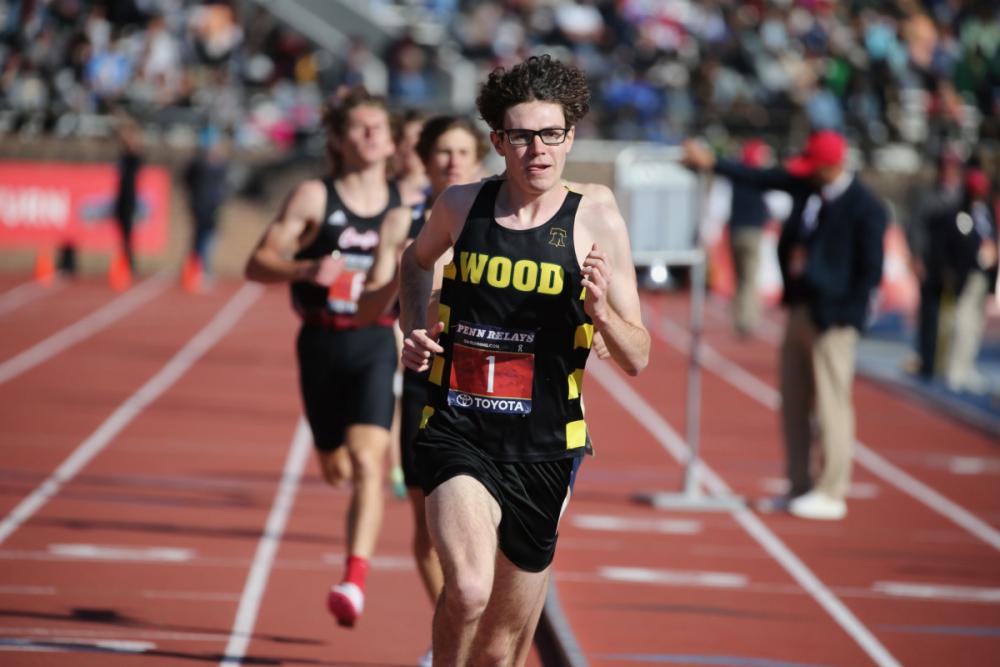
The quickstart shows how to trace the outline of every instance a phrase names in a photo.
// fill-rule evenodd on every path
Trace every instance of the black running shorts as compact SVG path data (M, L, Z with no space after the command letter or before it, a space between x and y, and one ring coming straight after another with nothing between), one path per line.
M301 327L297 341L297 353L300 375L300 387L305 410L313 435L316 448L328 452L343 444L347 427L358 424L374 425L387 429L391 426L394 406L393 383L397 356L393 332L390 327L375 326L357 329L339 330L321 326L306 324Z
M429 495L437 486L458 475L468 475L480 482L499 504L502 513L498 531L499 548L514 565L525 571L540 572L549 566L553 559L558 535L558 523L574 475L582 456L543 462L499 462L488 459L480 449L467 444L420 438L416 446L418 467L425 495Z
M409 369L404 369L403 378L403 388L401 402L400 431L400 446L401 462L405 483L408 488L419 488L421 485L416 463L415 442L420 429L420 423L423 417L423 411L429 402L429 387L427 379L427 372L417 373Z

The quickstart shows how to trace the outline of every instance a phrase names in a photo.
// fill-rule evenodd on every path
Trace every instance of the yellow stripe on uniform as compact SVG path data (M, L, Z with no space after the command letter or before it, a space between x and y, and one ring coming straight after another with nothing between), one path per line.
M583 287L580 295L579 300L583 301L586 297L586 289L587 288Z
M581 392L584 373L584 369L578 369L568 376L568 384L569 388L568 397L571 400L580 397L580 392Z
M442 378L444 365L444 358L436 355L432 363L428 379L432 383L440 386L442 382Z
M566 426L566 433L567 449L573 449L585 446L586 442L586 434L587 432L585 420L578 420L576 421L568 422Z
M421 419L419 425L419 429L424 429L426 426L430 418L434 413L435 411L433 407L428 405L425 405L422 410Z
M450 262L443 267L443 278L448 279L454 280L456 276L457 271L456 266L454 262Z
M450 307L443 303L439 303L438 308L438 320L444 324L444 331L448 333L450 326Z
M574 339L574 349L581 348L590 349L592 345L594 330L593 324L585 323L576 328Z

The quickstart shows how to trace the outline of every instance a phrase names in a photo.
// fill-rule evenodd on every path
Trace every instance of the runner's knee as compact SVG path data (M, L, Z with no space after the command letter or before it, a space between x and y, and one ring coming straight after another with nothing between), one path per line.
M382 462L385 452L376 447L364 447L352 453L352 459L354 479L356 483L360 483L373 480L380 482L382 471Z
M335 487L339 487L352 478L352 467L351 460L345 449L342 447L336 450L321 453L320 458L320 466L326 483Z
M490 598L492 583L488 577L473 572L455 577L445 583L445 604L449 607L452 614L460 617L463 621L467 622L481 617Z

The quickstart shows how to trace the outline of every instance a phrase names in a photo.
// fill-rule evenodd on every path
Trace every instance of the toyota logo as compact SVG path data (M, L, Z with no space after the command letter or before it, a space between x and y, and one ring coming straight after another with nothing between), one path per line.
M473 402L473 398L469 395L464 393L456 394L455 400L456 404L461 407L468 407L472 406Z

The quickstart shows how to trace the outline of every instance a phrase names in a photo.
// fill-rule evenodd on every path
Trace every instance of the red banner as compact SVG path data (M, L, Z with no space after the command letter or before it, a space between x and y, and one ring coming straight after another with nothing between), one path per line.
M53 245L71 242L83 249L111 249L119 246L119 234L114 216L114 207L118 178L115 165L24 162L0 162L0 248ZM133 228L133 243L137 252L145 254L160 254L166 246L169 211L170 175L163 167L143 167L138 176L138 202Z

